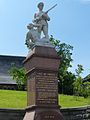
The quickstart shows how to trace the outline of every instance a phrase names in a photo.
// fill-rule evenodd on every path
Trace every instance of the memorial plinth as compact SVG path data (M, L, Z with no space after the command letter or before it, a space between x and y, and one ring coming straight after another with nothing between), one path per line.
M63 118L60 112L60 110L58 104L58 80L57 75L60 62L60 59L57 54L55 50L55 48L51 47L40 46L36 46L31 50L30 50L24 62L25 70L26 68L27 82L27 104L28 106L26 110L26 114L24 118L24 120L63 120Z

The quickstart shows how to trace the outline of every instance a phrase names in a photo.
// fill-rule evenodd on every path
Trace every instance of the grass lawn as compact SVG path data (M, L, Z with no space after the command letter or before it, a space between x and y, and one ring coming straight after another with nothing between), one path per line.
M25 108L27 105L27 93L24 91L25 92L21 91L16 91L12 90L14 91L10 90L0 90L0 108ZM90 99L89 98L87 99L82 98L84 97L79 97L78 101L77 99L72 96L63 95L59 95L59 105L60 105L63 107L61 108L66 107L74 107L81 106L90 105Z
M25 90L24 92L22 91L6 90L0 90L0 108L25 108L26 106L26 100L27 96Z
M77 100L75 96L63 95L59 95L59 99L58 97L59 101L59 106L60 104L62 108L75 107L79 106L83 106L90 105L90 98L88 97L89 98L79 97L78 96Z

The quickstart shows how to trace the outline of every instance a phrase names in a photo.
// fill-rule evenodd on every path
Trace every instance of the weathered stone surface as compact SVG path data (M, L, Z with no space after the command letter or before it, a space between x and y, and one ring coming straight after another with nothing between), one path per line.
M28 89L28 98L27 103L28 101L28 106L33 105L52 105L57 106L58 104L58 82L57 73L60 61L60 58L58 57L56 52L54 48L38 46L36 47L31 51L29 53L24 62L24 65L26 69L26 73L28 78L28 85L27 83ZM31 98L32 95L32 100Z
M31 106L33 107L28 107L26 111L27 111L25 116L24 119L25 120L63 120L63 117L58 107L52 107L54 106L49 107L43 106L39 107L41 106Z
M27 86L28 93L28 102L27 100L28 105L28 109L26 109L26 114L24 118L24 120L59 120L63 120L63 117L61 113L60 112L58 105L58 81L57 74L59 66L60 60L60 59L57 54L55 50L55 48L42 46L35 46L35 48L29 52L29 53L24 62L24 65L26 69L27 81L28 85Z
M90 106L87 106L85 107L71 108L69 108L61 109L61 111L65 119L66 120L90 120Z
M36 104L39 105L57 105L58 103L58 88L57 87L58 83L57 78L57 74L55 73L41 72L37 72L36 75Z
M58 98L58 90L57 86L58 84L57 77L57 73L49 73L45 71L42 72L42 70L38 70L40 71L35 72L29 76L28 77L27 86L28 84L28 98L27 103L28 101L28 106L33 105L47 105L45 104L50 105L57 105L58 103L57 104L58 100L57 102ZM32 100L31 98L32 95Z
M60 110L63 115L64 115L64 119L67 120L90 120L90 106L86 106L86 107L72 108L65 108ZM25 116L25 110L23 109L0 109L0 120L23 120L24 114ZM47 115L46 114L45 118L52 118L51 120L53 120L53 116L54 115L49 115L51 114ZM28 119L31 120L33 119ZM45 114L45 111L44 112ZM43 117L43 114L42 115Z
M25 114L25 110L23 109L0 109L0 120L23 120L23 118Z

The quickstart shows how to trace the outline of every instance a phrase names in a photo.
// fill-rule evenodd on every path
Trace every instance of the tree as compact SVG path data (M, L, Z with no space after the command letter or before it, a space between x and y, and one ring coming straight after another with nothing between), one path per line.
M83 81L82 80L81 73L82 73L84 69L83 70L83 66L78 64L77 66L79 67L75 70L76 72L76 79L74 83L73 82L74 88L74 94L79 97L79 95L82 95L82 91L83 91L82 87Z
M90 98L90 82L84 82L82 85L82 95L85 97L83 98L87 98L89 96Z
M67 93L65 94L69 93L68 90L70 89L65 90L67 89L63 89L65 88L64 85L65 87L65 83L67 87L67 83L70 83L71 80L71 84L68 84L69 85L68 88L71 88L72 84L73 86L74 78L74 74L73 74L70 72L68 72L68 68L73 66L71 64L71 62L74 60L70 57L72 56L71 50L72 52L73 48L71 45L65 43L61 43L60 40L56 40L52 37L54 36L51 36L50 40L55 46L55 48L57 52L58 56L60 56L61 60L60 58L60 63L59 67L58 76L60 82L59 85L62 89L63 90L59 89L63 92L61 93ZM73 75L73 79L71 79L72 77Z
M89 96L90 98L90 74L86 76L83 80L83 86L82 84L83 89L82 96L83 94L84 98L87 98Z
M59 67L58 76L60 83L62 93L68 94L70 93L71 95L72 91L72 88L74 80L74 74L73 74L70 72L68 72L68 68L73 66L71 66L72 58L71 59L72 54L71 52L73 49L74 48L70 45L65 43L61 43L60 40L56 40L52 37L54 36L51 36L50 40L54 45L57 52L58 56L60 56L61 60L60 58L60 63ZM27 78L25 78L25 73L21 73L23 74L20 73L25 71L23 69L19 69L15 67L13 67L15 68L10 71L12 71L11 73L13 74L11 74L16 81L17 81L18 85L21 85L22 81L23 81ZM68 88L66 87L67 85L68 83ZM20 77L21 75L21 79Z
M63 93L69 95L73 95L73 84L75 80L75 75L72 73L67 71L66 75L64 76L63 87Z
M23 67L21 68L16 67L14 63L9 71L10 75L14 78L12 79L15 80L17 84L18 88L18 90L23 90L23 86L24 88L26 84L26 80L25 69Z

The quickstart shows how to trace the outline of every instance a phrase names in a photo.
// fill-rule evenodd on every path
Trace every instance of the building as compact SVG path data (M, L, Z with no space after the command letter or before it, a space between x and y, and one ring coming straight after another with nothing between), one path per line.
M10 78L9 71L12 66L12 64L14 64L18 67L23 67L23 64L22 63L25 58L25 57L18 56L14 56L0 55L0 89L16 89L17 86L16 83L12 78L11 76Z
M83 82L90 82L90 74L86 76L83 80Z

